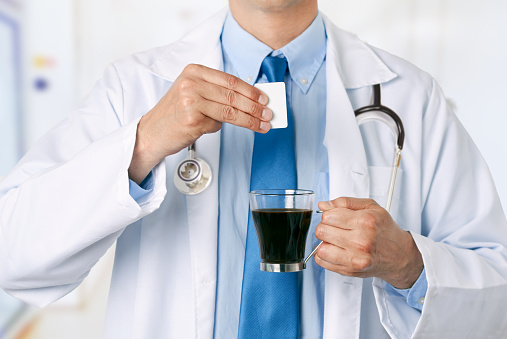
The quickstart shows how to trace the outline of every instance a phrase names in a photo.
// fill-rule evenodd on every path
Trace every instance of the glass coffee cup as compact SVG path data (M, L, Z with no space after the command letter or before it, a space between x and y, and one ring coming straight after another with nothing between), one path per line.
M314 192L309 190L290 190L277 189L273 190L258 190L250 192L250 207L259 245L260 262L260 270L270 272L294 272L303 270L306 266L306 261L310 258L304 259L306 241L312 218L314 202Z

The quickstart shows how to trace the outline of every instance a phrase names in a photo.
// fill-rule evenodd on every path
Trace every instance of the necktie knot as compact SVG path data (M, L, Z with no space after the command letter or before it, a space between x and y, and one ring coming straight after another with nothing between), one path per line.
M266 75L269 82L284 82L284 78L288 65L287 60L284 56L280 57L267 56L263 61L261 67L261 72Z

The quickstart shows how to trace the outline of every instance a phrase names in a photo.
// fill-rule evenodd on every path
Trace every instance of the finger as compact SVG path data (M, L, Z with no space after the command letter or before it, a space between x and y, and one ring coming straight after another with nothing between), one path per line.
M361 270L353 269L352 266L347 265L335 264L328 262L324 260L318 256L315 256L315 262L320 266L327 270L332 271L344 276L357 277L364 278L371 277L372 275L367 268ZM362 265L357 266L362 268Z
M331 226L349 230L358 228L360 221L359 216L360 218L359 212L343 208L335 208L330 210L324 211L322 215L321 223Z
M357 210L368 209L372 208L379 207L375 200L371 199L366 199L347 197L341 197L336 199L335 199L330 202L334 207L339 208L343 208L351 210Z
M332 263L327 262L317 255L314 256L316 264L327 270L335 272L345 276L349 276L345 269L345 266L341 265L337 265Z
M360 230L346 230L326 225L321 223L317 227L315 233L316 237L323 242L337 247L346 250L349 254L360 257L361 256L371 256L375 251L375 242L366 234Z
M341 247L345 247L346 245L345 239L350 238L351 236L351 230L341 228L328 225L321 223L316 226L315 234L316 238L327 243L333 244L333 245Z
M255 132L266 133L271 127L270 122L263 121L233 107L210 101L205 102L200 104L200 111L205 115L217 121L231 123L231 124L249 129Z
M325 268L339 273L344 275L355 276L360 276L366 271L372 267L372 261L370 257L366 256L356 255L344 249L325 243L319 249L315 256L316 263Z
M345 266L351 261L351 257L347 250L343 248L324 242L319 248L316 254L320 259L330 264L336 265Z
M261 91L257 88L232 75L210 68L200 65L191 64L186 67L185 71L190 73L202 79L207 82L218 85L227 89L237 92L250 99L263 105L268 104L268 97Z
M233 107L248 114L265 121L269 121L274 116L271 110L265 106L233 90L213 84L205 82L199 93L204 99Z
M329 201L322 201L318 203L318 206L321 211L325 211L330 210L335 208L333 204Z

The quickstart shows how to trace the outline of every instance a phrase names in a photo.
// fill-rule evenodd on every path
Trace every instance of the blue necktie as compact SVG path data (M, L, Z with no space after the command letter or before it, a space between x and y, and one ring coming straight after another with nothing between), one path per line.
M249 214L242 292L238 338L297 338L299 330L299 301L298 272L290 273L273 273L260 271L259 245L250 212ZM253 153L250 190L266 189L297 189L297 181L294 144L294 128L292 114L287 103L288 123L288 128L270 130L267 134L256 133ZM262 63L261 72L266 75L269 82L283 82L287 67L287 62L286 58L266 57Z

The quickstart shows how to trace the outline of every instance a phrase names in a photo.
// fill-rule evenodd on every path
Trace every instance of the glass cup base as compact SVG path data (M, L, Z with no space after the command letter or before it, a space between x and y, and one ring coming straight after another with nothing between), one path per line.
M260 269L261 271L272 272L296 272L301 271L305 268L305 264L302 260L301 262L291 263L282 264L278 263L269 263L261 262L260 265Z

